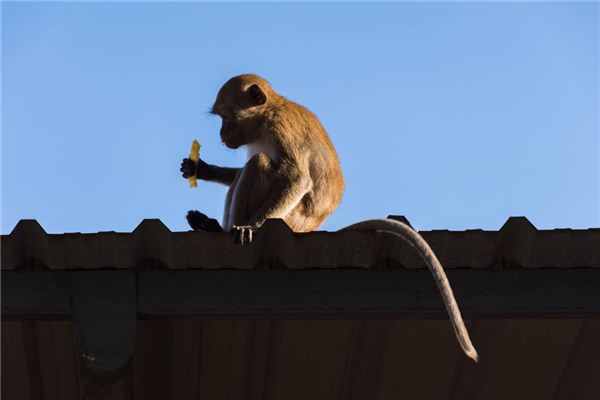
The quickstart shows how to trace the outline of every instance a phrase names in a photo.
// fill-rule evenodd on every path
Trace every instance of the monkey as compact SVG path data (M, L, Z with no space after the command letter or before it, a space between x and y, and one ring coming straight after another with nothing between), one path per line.
M220 183L229 187L225 201L222 225L199 211L190 210L186 217L192 229L213 232L229 231L234 237L234 242L243 245L251 243L256 231L268 218L280 218L295 232L312 232L340 205L345 184L338 156L330 139L321 123L310 110L278 94L264 78L253 74L243 74L230 79L220 88L210 113L221 118L220 138L225 146L233 150L246 145L249 158L243 168L228 168L208 164L201 159L195 162L187 158L183 159L180 170L185 179L195 174L198 179ZM340 230L372 229L396 236L409 243L423 259L432 274L439 289L458 341L466 355L477 362L478 354L472 344L450 285L443 268L433 251L419 233L407 224L392 219L374 219L356 223Z
M243 168L224 168L208 164L201 160L195 163L189 159L183 159L180 170L185 178L195 174L198 179L217 182L229 186L225 201L222 230L233 231L237 243L244 244L251 242L254 231L270 218L281 218L295 232L309 232L318 228L340 203L344 187L344 182L338 156L325 130L315 115L304 107L288 100L274 91L266 80L255 75L246 74L232 78L223 85L211 110L212 114L220 116L222 120L220 135L225 146L232 149L245 145L248 151L248 160ZM210 225L210 231L219 230L214 221L199 212L189 211L187 218L193 229Z

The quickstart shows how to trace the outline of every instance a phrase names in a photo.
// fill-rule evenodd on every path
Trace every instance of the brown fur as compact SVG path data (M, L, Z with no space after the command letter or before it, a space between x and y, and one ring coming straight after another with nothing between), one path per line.
M230 185L226 199L223 222L223 227L227 230L235 226L260 227L267 218L282 218L294 231L305 232L317 229L322 223L339 205L344 188L344 182L337 154L325 130L315 115L304 107L288 100L274 91L267 81L256 75L241 75L230 79L219 91L211 113L222 116L223 122L220 134L223 141L230 148L249 146L250 157L244 168L236 171L232 181L230 172L229 180L217 172L212 180ZM263 105L251 94L253 85L254 91L265 96Z

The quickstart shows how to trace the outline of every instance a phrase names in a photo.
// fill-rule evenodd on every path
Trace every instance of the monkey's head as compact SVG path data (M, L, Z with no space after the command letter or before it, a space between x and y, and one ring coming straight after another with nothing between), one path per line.
M234 77L227 81L220 89L215 102L210 113L221 116L222 126L220 132L221 139L226 146L234 149L247 144L253 143L259 140L262 132L260 127L265 111L277 101L278 97L266 80L256 75L247 74Z

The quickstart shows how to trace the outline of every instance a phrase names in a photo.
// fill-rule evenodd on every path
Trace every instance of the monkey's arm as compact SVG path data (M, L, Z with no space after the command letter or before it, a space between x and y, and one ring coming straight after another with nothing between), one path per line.
M236 176L240 170L240 168L236 168L220 167L208 164L202 160L200 158L197 163L188 158L184 158L181 164L180 172L182 172L182 176L187 179L190 176L194 176L194 171L198 179L220 183L230 187L234 181Z
M213 165L207 164L208 169L207 173L202 179L209 181L220 183L227 186L231 186L235 179L235 178L241 169L239 168L220 167Z

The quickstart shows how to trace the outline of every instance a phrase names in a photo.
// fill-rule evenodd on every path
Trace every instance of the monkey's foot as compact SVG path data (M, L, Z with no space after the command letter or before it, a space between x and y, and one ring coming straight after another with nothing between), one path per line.
M256 228L249 226L233 226L231 232L231 233L234 238L234 243L242 245L247 245L251 243L255 234Z
M190 226L194 230L200 230L208 232L224 232L217 220L213 219L198 211L194 210L189 210L186 218Z

